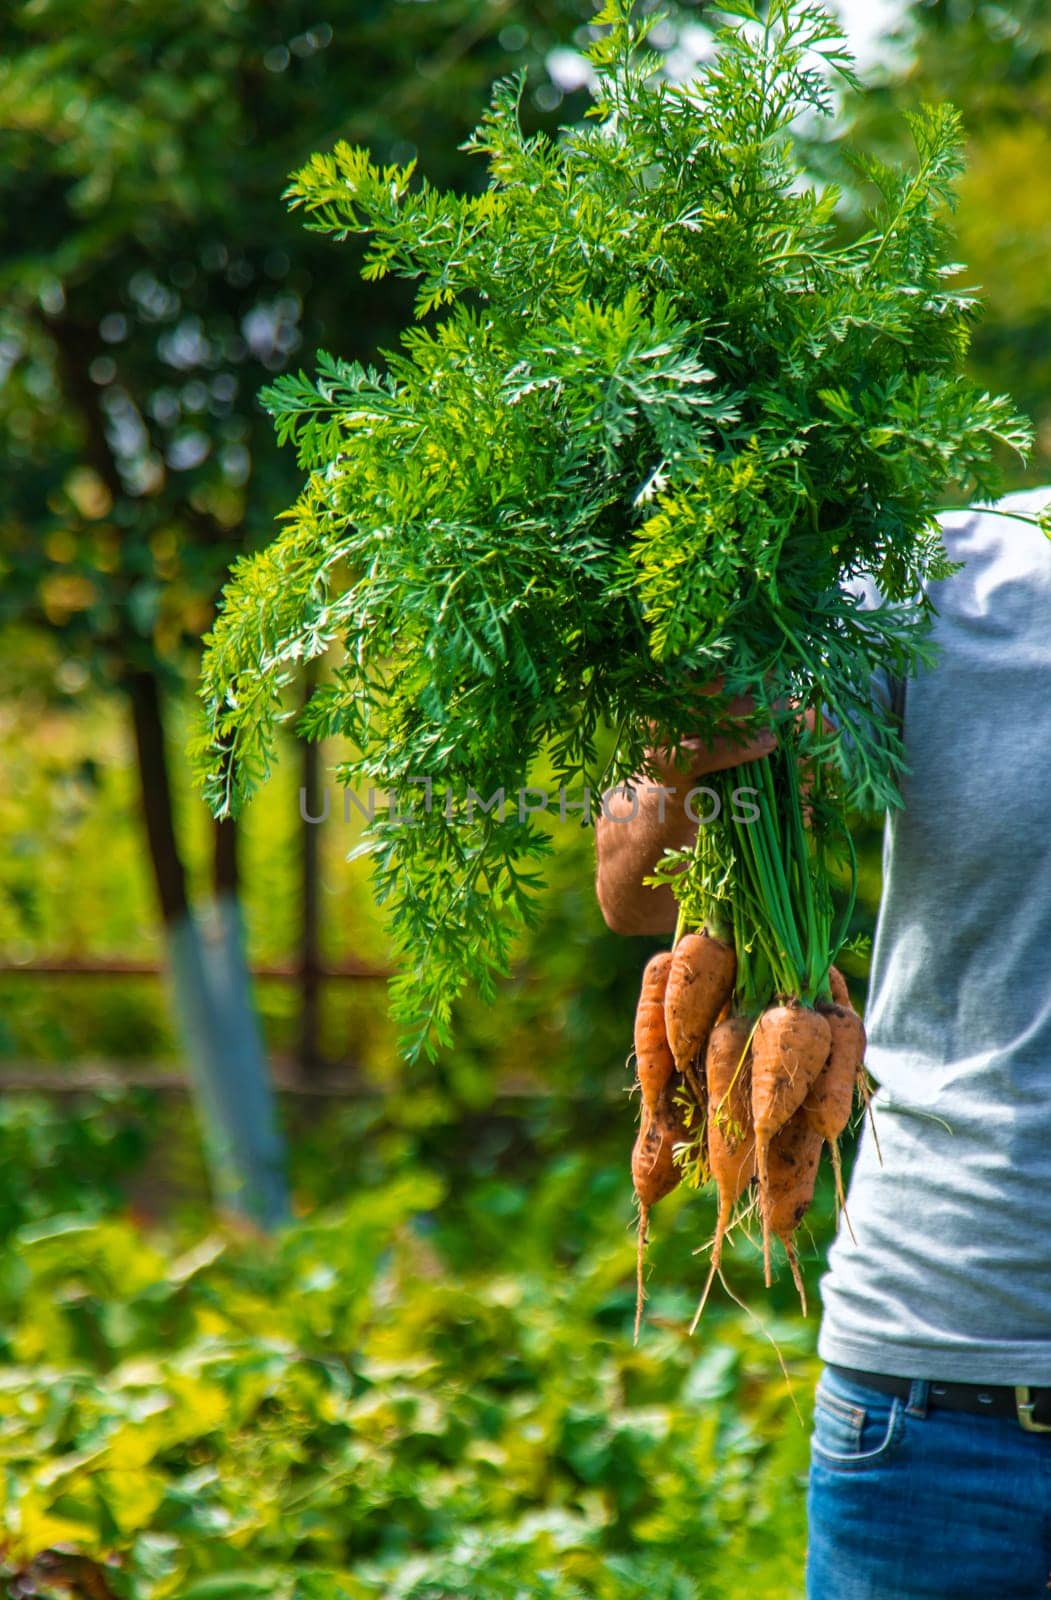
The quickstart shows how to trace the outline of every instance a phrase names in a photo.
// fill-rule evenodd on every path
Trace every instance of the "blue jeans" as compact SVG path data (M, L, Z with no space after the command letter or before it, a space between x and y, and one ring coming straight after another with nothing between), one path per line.
M809 1541L806 1594L810 1600L1048 1600L1051 1575L1051 1434L1027 1433L1016 1420L927 1407L927 1382L916 1381L907 1400L884 1395L825 1370L817 1388L808 1497Z

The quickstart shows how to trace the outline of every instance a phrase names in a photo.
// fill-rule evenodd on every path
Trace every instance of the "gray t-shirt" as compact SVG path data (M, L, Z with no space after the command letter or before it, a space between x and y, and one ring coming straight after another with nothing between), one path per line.
M884 890L874 947L867 1025L869 1068L881 1087L873 1103L883 1165L866 1126L846 1202L857 1244L841 1225L822 1286L824 1312L818 1351L829 1362L885 1374L983 1383L1051 1385L1051 541L1029 526L985 512L949 515L943 522L948 551L964 570L931 587L938 663L896 687L909 772L903 786L904 809L887 816L884 843ZM1007 497L1002 507L1034 514L1051 500L1048 489Z

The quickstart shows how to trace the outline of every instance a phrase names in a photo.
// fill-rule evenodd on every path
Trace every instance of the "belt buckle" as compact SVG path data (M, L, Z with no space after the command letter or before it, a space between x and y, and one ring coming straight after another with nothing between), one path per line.
M1051 1433L1051 1422L1043 1423L1037 1422L1034 1418L1035 1402L1031 1398L1031 1391L1029 1386L1016 1386L1014 1391L1015 1395L1017 1419L1022 1428L1026 1431L1041 1433Z

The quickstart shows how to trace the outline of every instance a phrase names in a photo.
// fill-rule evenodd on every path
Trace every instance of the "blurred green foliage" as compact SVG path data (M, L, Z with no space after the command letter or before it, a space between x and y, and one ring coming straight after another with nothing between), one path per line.
M26 1094L0 1098L0 1171L11 1176L0 1189L0 1249L8 1246L19 1230L59 1212L75 1210L84 1216L102 1215L126 1201L128 1180L144 1162L151 1140L147 1122L154 1103L150 1094L121 1092L96 1094L74 1105L70 1114L63 1114L42 1096Z
M1048 115L1051 104L1051 13L1042 0L1023 0L1006 8L992 0L922 0L907 7L899 35L904 54L899 67L887 71L852 112L865 137L881 134L889 144L903 108L947 98L961 111L967 136L967 162L954 223L968 284L978 285L983 304L969 363L973 375L995 391L1005 386L1038 426L1029 482L1042 481L1051 471L1051 278L1046 267L1051 245L1051 186L1045 180L1051 149Z
M103 705L93 701L75 710L53 706L32 692L0 712L0 738L8 781L0 787L0 949L8 959L94 955L149 960L161 955L135 813L135 779L129 741ZM469 998L459 1007L459 1050L411 1081L422 1101L430 1087L442 1103L485 1104L502 1081L558 1086L581 1095L627 1080L629 994L653 943L619 938L605 930L593 895L593 837L576 821L554 822L556 850L538 929L519 949L515 970L495 1008ZM0 972L0 1061L70 1063L86 1057L142 1065L170 1060L177 1048L165 1006L165 985L149 978L8 977ZM273 784L252 809L245 823L242 853L243 888L252 960L273 963L293 957L298 907L298 771L291 739ZM370 897L367 863L344 859L360 837L357 821L344 822L341 795L332 784L330 817L320 825L323 953L334 964L355 956L382 970L390 956L382 920ZM322 999L322 1048L329 1059L357 1065L375 1087L398 1086L405 1076L387 1015L384 980L327 983ZM262 980L255 987L270 1047L284 1056L295 1052L298 992L292 984ZM211 857L207 815L184 789L180 795L191 876L205 877ZM187 722L180 716L172 729L173 742L181 738Z
M26 1593L51 1594L48 1575L96 1562L112 1595L138 1600L268 1594L328 1600L465 1595L474 1600L633 1600L642 1592L671 1600L800 1594L805 1426L813 1368L813 1328L794 1312L787 1273L765 1294L758 1251L746 1240L730 1254L730 1281L754 1315L716 1294L694 1339L685 1332L702 1269L690 1252L713 1224L710 1212L675 1199L662 1206L651 1254L651 1320L633 1349L633 1245L628 1187L608 1155L610 1129L578 1144L563 1112L535 1144L517 1128L513 1163L497 1118L400 1137L376 1109L344 1112L323 1140L330 1191L273 1241L171 1228L145 1235L120 1208L75 1209L52 1157L57 1149L99 1150L99 1127L121 1119L121 1106L83 1101L62 1132L35 1106L36 1140L18 1151L24 1178L48 1196L47 1217L22 1220L0 1252L0 1462L6 1481L0 1573ZM791 1393L780 1373L771 1338L787 1363ZM560 1120L563 1146L545 1143ZM349 1198L339 1171L357 1175ZM827 1232L827 1195L817 1213Z
M212 599L234 551L268 528L295 485L292 464L281 458L255 395L264 377L281 369L303 341L371 353L403 313L396 292L362 306L354 272L337 272L325 247L304 242L279 201L288 174L314 144L365 136L402 155L424 145L447 182L465 172L457 142L470 129L489 80L509 58L528 60L551 98L530 104L538 120L562 97L543 73L542 60L588 13L579 0L536 0L523 4L436 0L428 5L329 3L322 18L306 0L183 0L179 6L111 0L39 0L6 8L0 26L0 351L5 380L0 387L0 555L4 611L53 631L95 682L113 683L127 664L173 670L208 621Z
M0 32L0 667L10 696L0 708L0 949L7 955L158 955L149 872L143 856L132 748L108 694L132 668L152 672L170 687L193 673L196 645L232 553L266 534L295 489L296 463L278 448L255 394L264 378L319 343L363 360L394 335L408 308L403 284L365 295L353 260L305 234L279 199L291 169L340 137L368 141L386 161L425 150L429 173L442 184L470 183L478 175L458 145L480 115L491 78L515 65L529 68L528 124L553 123L564 95L547 70L561 51L563 84L593 9L587 0L334 1L317 11L300 0L186 0L178 6L37 0L6 9ZM565 1075L603 1052L616 1031L604 1001L641 958L604 937L589 895L589 840L575 838L521 991L528 1031L477 1014L460 1063L442 1070L468 1100L484 1096L494 1038L503 1037L512 1071L549 1062ZM88 1055L147 1061L175 1049L159 985L0 978L0 1057L63 1060ZM247 824L242 863L252 956L260 960L289 957L298 913L296 774L287 765L278 793ZM327 955L354 953L383 965L387 950L360 872L342 864L356 832L336 819L324 832ZM362 1060L381 1082L398 1075L384 1008L374 987L346 985L327 993L325 1053ZM209 886L212 845L205 813L180 780L187 725L178 705L168 739L179 839L198 898ZM295 993L270 983L258 991L269 1043L286 1052L296 1039ZM597 936L609 976L587 993L575 979ZM557 1056L564 1021L570 1058Z

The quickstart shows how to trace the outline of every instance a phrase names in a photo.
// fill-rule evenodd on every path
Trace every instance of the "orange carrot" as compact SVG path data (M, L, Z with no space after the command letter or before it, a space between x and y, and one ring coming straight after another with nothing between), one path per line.
M674 1071L674 1060L666 1037L664 1014L664 997L672 961L671 951L664 951L651 958L644 971L634 1026L634 1044L637 1076L644 1105L652 1111L656 1106L661 1093Z
M662 1113L662 1107L653 1113L644 1107L642 1121L632 1154L632 1174L635 1191L642 1207L647 1210L674 1190L681 1179L681 1170L673 1156L674 1145L686 1139L686 1133L676 1119Z
M718 1023L710 1034L706 1055L706 1083L708 1099L707 1147L709 1168L718 1190L718 1214L709 1275L690 1330L695 1331L721 1260L722 1247L735 1204L755 1175L755 1143L751 1106L751 1056L749 1047L752 1025L747 1017L734 1016Z
M665 1017L667 1037L679 1072L684 1075L699 1105L703 1106L704 1090L703 1074L698 1069L710 1033L723 1006L731 996L736 970L736 959L733 947L706 933L684 935L675 946L665 994Z
M727 1222L733 1205L753 1177L755 1169L755 1144L751 1103L751 1053L749 1047L752 1025L748 1017L736 1016L716 1025L710 1037L706 1057L706 1076L709 1105L708 1130L710 1169L719 1189L721 1219Z
M650 1208L678 1187L683 1172L674 1158L674 1146L689 1139L672 1098L679 1084L677 1079L666 1084L653 1111L643 1105L639 1132L632 1153L631 1167L634 1188L639 1202L636 1269L637 1294L634 1338L638 1340L644 1300L643 1266Z
M768 1245L770 1233L782 1239L800 1297L804 1316L806 1312L806 1297L793 1241L793 1237L812 1199L823 1141L821 1135L811 1128L805 1111L801 1106L772 1139L768 1153L768 1178L763 1198L764 1245Z
M869 1120L872 1136L878 1159L882 1166L882 1158L875 1118L872 1107L869 1079L865 1071L863 1059L864 1043L862 1043L862 1053L858 1058L856 1086L861 1097ZM848 988L842 975L833 965L829 973L830 987L834 1003L854 1011ZM833 1161L838 1159L838 1150L833 1146Z
M866 1042L865 1030L860 1016L850 1008L834 1004L818 1006L830 1026L831 1042L828 1060L808 1093L803 1109L809 1127L828 1142L834 1173L837 1206L842 1210L848 1230L853 1234L846 1208L839 1143L839 1138L849 1121L856 1087L861 1074Z
M756 1143L757 1166L764 1223L764 1264L767 1286L770 1282L769 1172L768 1155L772 1139L802 1105L810 1089L827 1060L831 1044L831 1031L827 1019L819 1013L796 1002L771 1007L761 1015L753 1039L752 1104Z
M833 1002L838 1005L853 1009L848 986L843 976L833 965L829 972L829 981Z
M849 1121L857 1077L863 1060L866 1040L864 1026L859 1015L851 1009L835 1004L818 1006L819 1013L827 1020L830 1031L830 1046L827 1060L810 1089L804 1102L804 1108L809 1126L831 1144L838 1139Z

